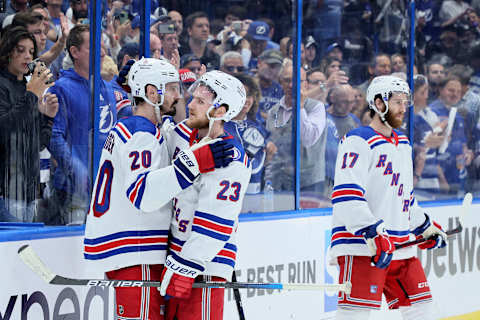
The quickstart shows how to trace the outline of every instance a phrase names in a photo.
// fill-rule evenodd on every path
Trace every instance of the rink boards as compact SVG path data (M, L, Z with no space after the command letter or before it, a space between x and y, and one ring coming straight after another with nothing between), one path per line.
M82 254L82 228L76 228L74 232L49 234L22 232L7 241L0 236L2 259L0 267L1 288L0 293L0 319L19 320L49 319L53 320L64 319L82 319L100 320L113 319L113 289L54 286L45 284L17 258L17 249L28 242L55 273L76 278L101 278L102 274L87 272ZM323 211L309 213L248 216L239 225L239 245L237 269L238 281L318 283L332 283L337 280L338 268L328 263L328 252L331 216ZM480 282L480 225L479 204L474 204L469 217L465 221L465 229L458 237L451 241L446 250L418 251L434 295L436 318L469 319L480 318L480 305L477 287ZM314 292L280 292L276 290L241 290L246 319L332 319L336 309L336 296L322 291ZM459 207L455 205L430 207L425 209L448 229L454 226L454 217ZM239 319L232 292L226 291L225 320ZM387 312L389 319L401 319L396 312L379 311L371 319L385 319Z

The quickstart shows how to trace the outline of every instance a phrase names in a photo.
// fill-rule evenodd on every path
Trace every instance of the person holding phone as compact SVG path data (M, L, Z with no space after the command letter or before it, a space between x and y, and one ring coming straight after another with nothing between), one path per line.
M41 148L48 145L50 140L53 120L58 110L58 101L56 96L52 94L44 94L45 90L54 84L47 81L51 75L49 70L45 68L41 71L41 63L37 62L28 84L24 76L28 72L27 65L37 57L37 48L34 36L22 27L13 27L6 32L0 42L0 221L32 222L36 214L36 201L39 195L40 178L39 155Z

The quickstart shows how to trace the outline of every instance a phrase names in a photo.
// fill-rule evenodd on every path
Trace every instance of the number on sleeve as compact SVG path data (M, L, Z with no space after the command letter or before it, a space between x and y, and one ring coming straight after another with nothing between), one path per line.
M346 158L350 157L351 158L350 163L348 166L349 168L353 168L356 163L358 159L359 155L358 153L351 152L349 153L345 153L343 156L343 161L341 169L345 169L347 166L348 159Z

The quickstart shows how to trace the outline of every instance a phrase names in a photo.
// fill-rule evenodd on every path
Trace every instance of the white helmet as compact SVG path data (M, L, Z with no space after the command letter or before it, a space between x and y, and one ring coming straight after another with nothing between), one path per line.
M193 94L194 90L200 85L207 85L216 95L211 107L207 110L207 116L209 120L212 120L209 115L212 110L224 104L228 105L228 110L222 117L212 119L215 120L220 120L229 121L235 117L243 109L246 99L246 93L244 85L239 80L233 76L218 70L214 70L206 73L199 78L188 90Z
M389 108L388 103L392 93L405 93L409 99L410 97L410 89L408 85L404 80L394 76L378 76L373 79L368 88L366 94L366 98L370 108L374 110L380 117L383 122L385 122L385 116L388 112ZM384 113L379 111L375 104L375 97L380 94L386 106Z
M173 65L166 61L153 58L142 58L142 59L134 63L131 68L128 75L128 84L131 89L131 93L133 97L138 97L142 98L157 109L157 108L163 104L165 92L165 84L173 82L179 82L179 73ZM160 96L160 100L156 105L147 98L145 89L147 85L152 85L156 87Z

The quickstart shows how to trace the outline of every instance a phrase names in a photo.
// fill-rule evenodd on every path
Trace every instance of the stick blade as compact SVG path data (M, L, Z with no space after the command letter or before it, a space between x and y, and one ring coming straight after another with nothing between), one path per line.
M30 269L41 277L46 283L50 283L55 277L55 276L45 265L40 259L33 249L28 245L24 245L18 249L18 254L21 259Z

